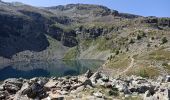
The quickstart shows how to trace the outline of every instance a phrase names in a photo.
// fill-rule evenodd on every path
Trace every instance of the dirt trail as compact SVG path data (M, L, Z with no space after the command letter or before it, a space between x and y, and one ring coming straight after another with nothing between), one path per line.
M132 55L131 58L130 56L131 61L130 65L123 71L118 74L117 77L118 77L123 74L127 72L132 66L133 68L134 63L134 59Z

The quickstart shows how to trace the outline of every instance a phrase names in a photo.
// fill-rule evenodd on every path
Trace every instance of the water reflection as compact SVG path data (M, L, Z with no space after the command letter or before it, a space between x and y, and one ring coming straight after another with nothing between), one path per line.
M103 62L104 61L94 60L82 60L68 61L58 60L55 60L51 61L39 61L23 62L19 62L8 65L0 65L0 80L3 80L9 78L17 78L21 77L25 78L40 77L38 76L48 77L55 76L59 77L69 75L78 75L84 73L89 69L90 69L94 71L98 69Z

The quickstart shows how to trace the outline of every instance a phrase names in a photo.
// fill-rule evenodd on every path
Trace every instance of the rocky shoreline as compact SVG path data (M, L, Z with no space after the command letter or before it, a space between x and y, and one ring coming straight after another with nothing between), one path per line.
M49 78L39 77L34 78L30 79L14 78L7 79L2 82L0 86L0 100L125 100L123 99L132 100L130 99L139 100L170 100L170 76L160 76L157 80L153 80L135 76L127 77L123 79L121 78L113 78L106 75L99 71L94 73L89 70L85 73L85 74L77 76L68 76L56 78L56 77Z

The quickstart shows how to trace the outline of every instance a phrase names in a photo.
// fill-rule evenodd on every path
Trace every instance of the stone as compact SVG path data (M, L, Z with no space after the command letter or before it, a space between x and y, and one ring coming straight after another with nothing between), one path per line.
M69 84L65 84L67 85L63 86L63 88L65 91L69 91L71 87L71 85Z
M44 86L49 88L53 88L56 87L56 86L58 82L55 80L49 80Z
M4 91L0 91L0 100L6 100L9 95L8 93Z
M165 97L170 100L170 89L166 89L164 93Z
M152 94L148 91L150 90L147 90L144 95L144 98L150 97L151 95Z
M145 93L148 89L149 91L149 87L147 86L140 86L137 88L137 92L140 93Z
M68 95L69 92L65 91L60 91L58 92L62 95Z
M23 83L21 82L23 81L15 78L9 78L11 79L6 79L4 82L4 84L12 84L20 88L21 88Z
M23 91L23 94L28 94L26 95L30 98L34 98L38 97L41 98L45 98L47 95L45 90L44 92L44 87L37 83L33 83L32 85Z
M72 94L76 94L83 91L85 88L83 85L79 87L75 90L72 90L71 92Z
M89 85L93 87L92 83L90 79L87 79L81 84L85 86Z
M38 82L39 78L38 80L38 77L37 77L30 79L30 83L33 83Z
M48 81L44 79L45 80L38 80L40 81L36 82L42 86L44 86Z
M93 74L91 70L89 70L85 73L85 77L90 78Z
M124 85L123 90L124 94L131 94L131 92L126 85L125 87Z
M169 75L167 76L166 77L165 82L170 82L170 75Z
M4 89L3 85L0 85L0 91L4 91Z
M99 72L97 72L93 74L90 78L90 79L94 85L96 83L97 79L101 78L101 73Z
M104 87L105 85L105 81L104 83L102 79L98 79L96 85L99 85Z
M10 93L14 94L21 89L17 86L13 84L5 84L4 87L4 89L8 91Z
M30 100L27 96L23 95L19 94L21 93L16 93L13 99L14 100Z
M106 74L101 74L101 78L102 76L101 80L105 82L108 82L109 80L109 76L104 75Z
M76 91L79 92L83 91L85 88L84 86L81 86L77 88ZM88 84L88 86L89 86L89 85Z
M92 94L94 95L94 96L99 98L103 98L103 94L101 92L97 92Z
M48 99L46 100L61 100L59 99L63 100L64 99L64 97L57 93L54 93L50 92L48 98L47 96ZM63 99L59 98L62 97Z
M77 84L78 80L78 77L72 77L71 76L70 81L76 82Z

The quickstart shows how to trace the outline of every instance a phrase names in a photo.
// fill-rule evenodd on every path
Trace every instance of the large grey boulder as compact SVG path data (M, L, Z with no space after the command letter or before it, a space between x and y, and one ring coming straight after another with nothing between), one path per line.
M30 98L37 98L35 97L43 98L47 97L46 91L45 90L43 86L37 83L33 83L33 84L24 90L23 90L22 94L25 95L26 95Z
M23 80L22 79L10 78L11 79L6 79L4 82L4 84L12 84L19 87L20 88L21 88L23 83L22 84Z
M91 70L89 70L85 73L85 77L90 78L93 74Z
M90 79L86 79L82 84L82 85L87 86L88 85L93 87L93 85Z
M90 78L91 81L94 85L97 81L97 79L101 78L101 72L98 72L97 70L97 72L93 74Z
M98 98L103 98L104 96L102 93L98 91L99 92L93 93L94 96Z
M8 91L10 93L14 94L21 89L17 86L12 84L5 84L4 87L4 89Z
M7 100L9 95L8 93L4 91L0 91L0 100Z

